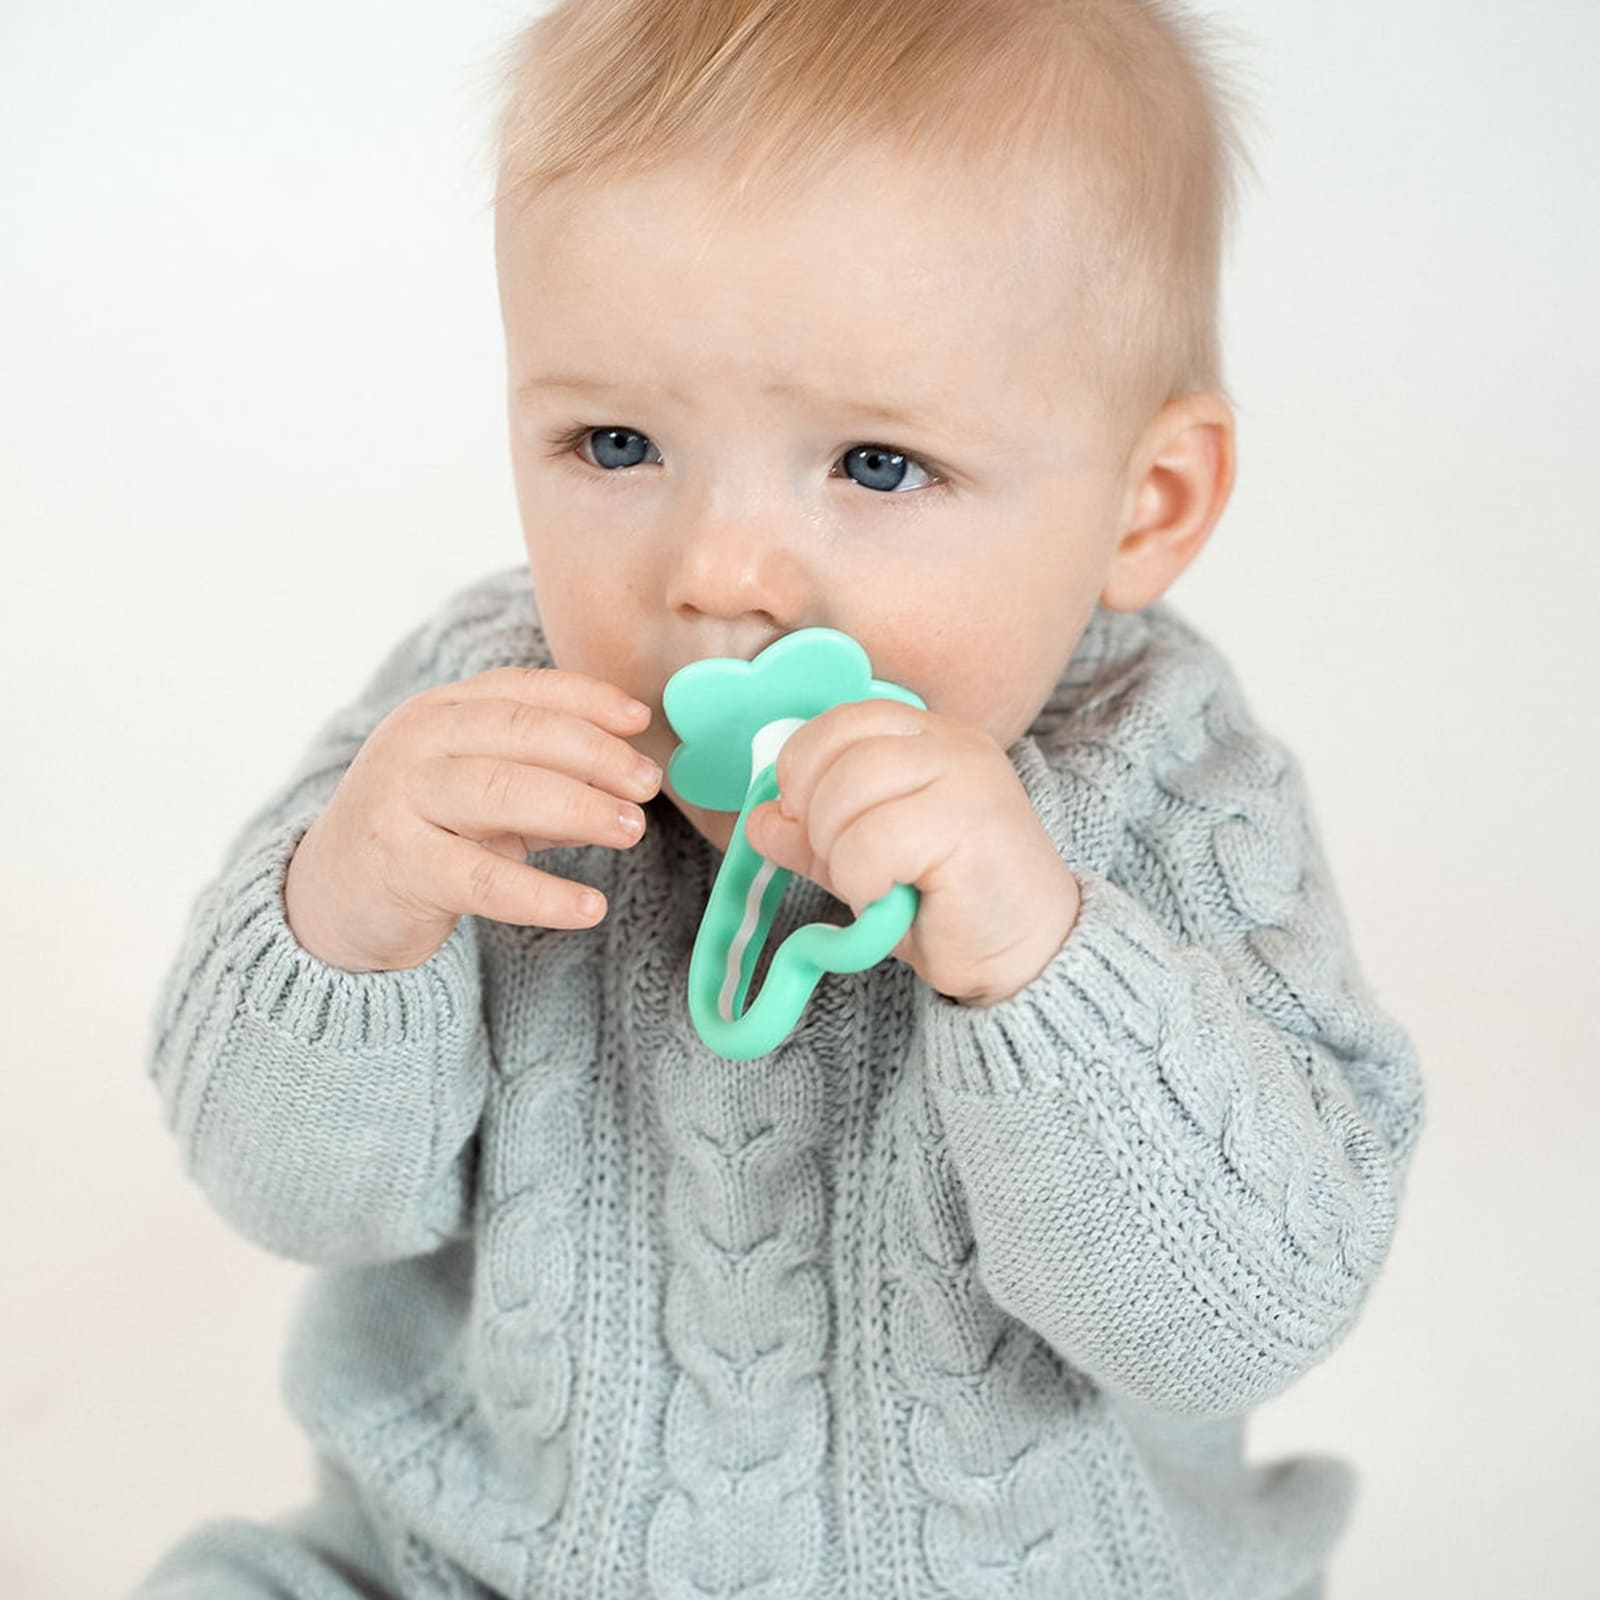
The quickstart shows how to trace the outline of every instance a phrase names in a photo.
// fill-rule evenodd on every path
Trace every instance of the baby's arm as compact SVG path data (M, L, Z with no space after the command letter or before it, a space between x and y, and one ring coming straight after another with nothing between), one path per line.
M245 823L227 850L220 873L194 900L182 943L154 1010L148 1066L185 1167L227 1222L268 1250L302 1261L356 1263L427 1252L466 1227L471 1207L475 1137L489 1071L488 1044L481 1018L476 920L465 915L431 958L411 969L354 973L329 965L300 946L286 920L282 884L296 846L372 730L401 700L471 669L466 650L508 626L513 601L503 578L493 578L462 592L394 649L359 697L324 723L287 783Z
M1063 1357L1104 1386L1168 1411L1209 1416L1240 1413L1281 1390L1329 1354L1351 1327L1391 1245L1403 1175L1420 1126L1423 1093L1412 1044L1364 987L1291 756L1254 726L1226 666L1193 640L1190 659L1149 672L1143 693L1049 763L1031 739L1021 746L1023 780L1083 889L1077 924L1060 952L1030 986L999 1006L969 1009L928 993L923 1018L930 1082L971 1217L979 1275L996 1303L1043 1334Z

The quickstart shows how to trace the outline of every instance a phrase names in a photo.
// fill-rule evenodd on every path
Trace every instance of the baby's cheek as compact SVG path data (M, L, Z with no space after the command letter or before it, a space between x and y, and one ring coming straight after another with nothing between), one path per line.
M967 724L984 727L1007 747L1032 721L1024 702L1028 699L1027 672L1009 649L1010 642L992 626L941 627L935 637L925 633L901 641L898 649L872 661L874 675L913 689L925 702L930 711Z
M1002 750L1008 749L1030 726L1038 707L1025 708L1017 701L1010 685L1003 685L991 678L979 686L969 681L953 687L938 704L929 705L931 709L966 727L983 729Z

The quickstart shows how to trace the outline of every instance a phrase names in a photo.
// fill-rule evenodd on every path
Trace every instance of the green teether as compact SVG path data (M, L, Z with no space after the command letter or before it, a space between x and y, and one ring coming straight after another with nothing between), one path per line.
M745 1060L772 1051L792 1029L823 972L859 972L887 957L911 925L920 899L915 887L899 883L846 927L814 922L796 929L776 950L760 994L745 1010L746 991L792 873L761 857L747 841L745 823L753 808L779 795L775 764L783 742L807 720L840 703L882 697L927 709L915 692L872 677L867 654L857 642L838 630L812 627L787 635L750 660L717 656L691 663L674 674L663 690L663 711L682 743L669 759L668 778L679 795L696 806L739 813L697 934L690 965L688 999L692 1019L706 1046L729 1059Z

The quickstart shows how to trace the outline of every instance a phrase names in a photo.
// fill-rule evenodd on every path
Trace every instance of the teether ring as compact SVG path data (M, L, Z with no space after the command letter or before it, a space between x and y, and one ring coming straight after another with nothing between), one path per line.
M739 812L692 950L688 984L689 1013L707 1047L728 1059L745 1060L770 1052L792 1030L823 972L859 972L886 958L911 925L920 899L915 887L898 883L845 927L813 921L795 930L776 950L760 993L746 1011L746 993L791 873L763 857L747 842L746 821L753 808L779 795L775 764L783 743L804 722L839 703L880 697L927 709L919 696L899 685L872 678L867 654L857 642L838 630L812 627L784 636L748 662L736 657L710 657L691 663L674 674L663 689L663 711L682 743L669 759L668 779L680 797L701 808Z

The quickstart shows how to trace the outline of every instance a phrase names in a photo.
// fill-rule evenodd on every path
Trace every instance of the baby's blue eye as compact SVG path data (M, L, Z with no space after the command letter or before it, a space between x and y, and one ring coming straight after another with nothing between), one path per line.
M893 493L903 491L907 471L920 472L929 485L934 481L932 474L912 457L884 446L865 444L851 447L840 461L862 487ZM629 429L615 427L584 430L569 441L580 447L586 442L592 443L595 465L606 471L641 465L647 453L655 448L644 435ZM909 487L919 488L925 485L914 482ZM854 476L858 469L864 476Z
M639 464L639 457L631 450L634 443L647 443L643 435L623 428L594 429L583 436L588 440L600 441L596 448L597 465L608 469L612 466L627 467ZM632 459L616 460L606 459L614 452Z
M912 472L923 472L931 483L931 477L913 458L885 447L869 444L852 447L841 460L848 465L854 458L867 476L855 479L865 487L895 491L901 487L908 467ZM913 482L912 487L920 487Z

